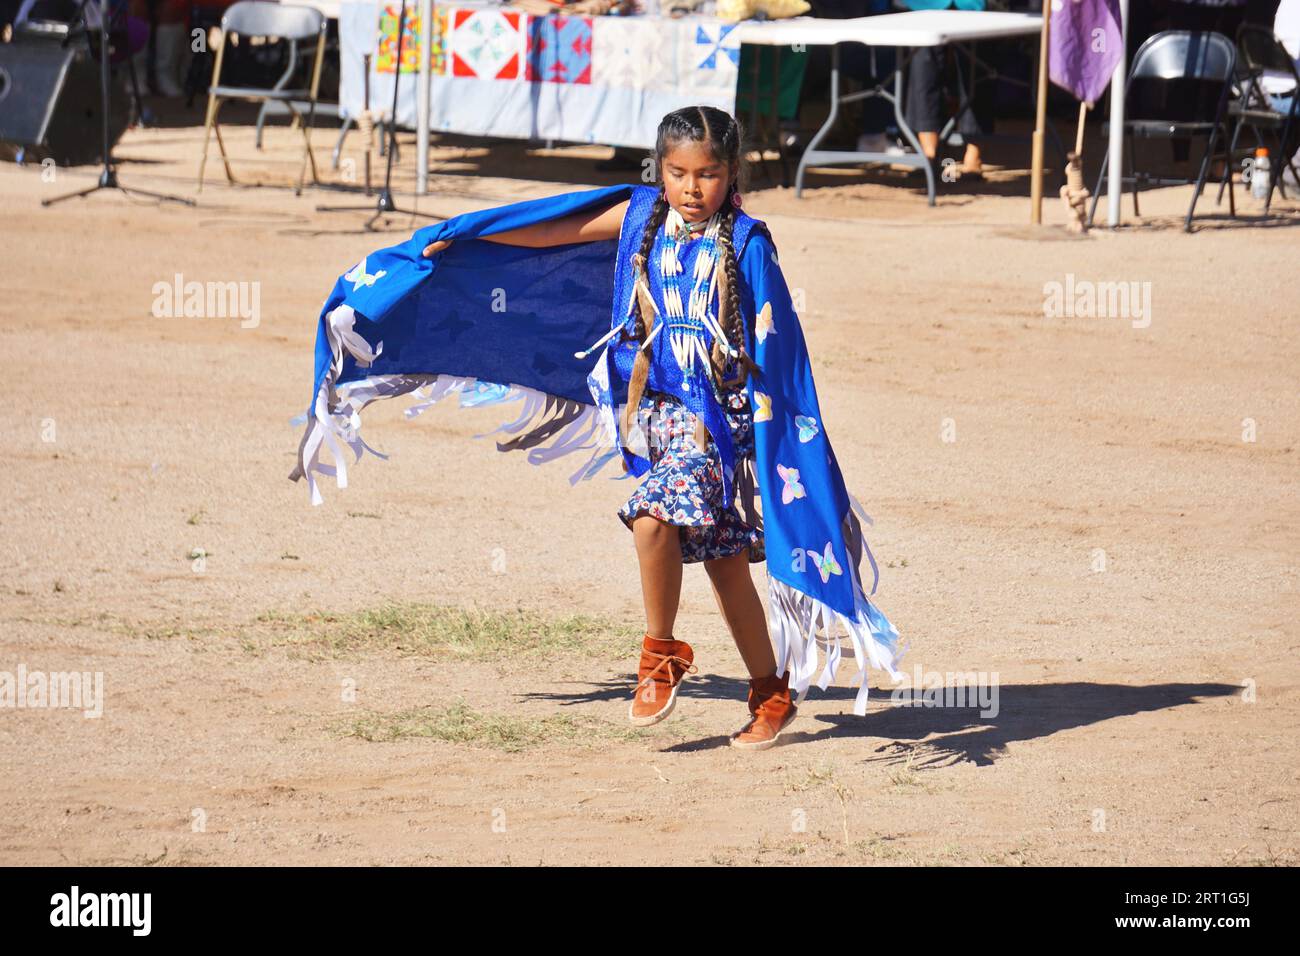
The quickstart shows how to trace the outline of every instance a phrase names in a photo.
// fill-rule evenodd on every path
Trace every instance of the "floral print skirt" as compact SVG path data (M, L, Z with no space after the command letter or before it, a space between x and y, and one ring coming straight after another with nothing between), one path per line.
M751 564L765 560L763 532L743 521L734 498L731 507L723 509L722 464L715 444L710 437L707 453L699 450L694 439L696 416L675 396L654 390L647 390L640 404L639 421L646 434L652 468L618 513L629 530L636 515L644 513L679 527L683 563L693 563L732 555L748 549ZM753 424L747 394L743 389L726 391L718 396L730 428L737 462L754 455Z

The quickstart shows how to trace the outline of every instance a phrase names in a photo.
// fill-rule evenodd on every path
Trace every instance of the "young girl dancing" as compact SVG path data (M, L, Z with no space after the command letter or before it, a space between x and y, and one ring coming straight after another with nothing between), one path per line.
M865 713L868 662L897 677L897 632L862 591L857 569L865 548L855 500L848 494L824 430L801 329L767 228L741 209L741 128L727 112L704 106L673 111L659 125L654 156L659 185L598 190L468 214L420 231L409 244L372 255L343 277L323 312L314 403L294 477L333 472L316 459L321 440L340 437L360 456L356 413L372 399L423 388L424 406L457 389L466 405L525 398L525 415L500 429L520 435L499 448L528 448L535 463L597 447L573 480L591 477L606 461L621 455L624 471L644 478L617 514L635 537L647 623L628 718L638 727L657 723L672 714L683 680L697 670L693 648L673 635L685 563L703 563L722 614L749 673L748 718L729 738L733 747L756 750L773 746L791 723L817 669L817 627L825 630L826 661L818 686L832 681L840 659L837 624L852 641L862 681L854 712ZM572 377L528 384L559 310L537 287L546 270L536 256L518 260L540 311L532 331L504 333L483 317L483 332L518 358L475 356L473 347L433 333L429 315L435 304L459 322L475 323L456 306L484 291L481 263L493 261L478 240L565 254L565 263L553 265L578 300L586 251L613 252L612 322L593 346L570 354L580 363L603 349L583 376L587 394L574 400ZM402 358L389 366L356 327L359 321L397 339ZM767 561L773 636L748 565ZM382 299L374 291L389 272L402 277ZM410 274L421 264L437 265L437 294L428 275ZM473 287L459 290L456 255ZM480 366L483 374L466 378L466 366ZM608 294L603 286L591 292L597 303Z

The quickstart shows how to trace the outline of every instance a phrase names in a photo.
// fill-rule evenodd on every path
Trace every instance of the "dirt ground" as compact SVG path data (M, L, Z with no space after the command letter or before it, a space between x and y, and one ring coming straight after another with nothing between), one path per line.
M1197 232L1180 231L1188 188L1153 191L1127 229L1070 237L1059 200L1049 200L1044 227L1029 227L1024 170L1010 162L980 184L951 184L929 209L914 177L856 170L815 173L802 200L757 173L747 208L771 226L805 326L827 428L850 487L876 520L870 539L882 571L876 599L910 645L902 667L926 680L970 673L996 696L996 714L976 706L894 707L892 682L874 670L868 716L852 716L851 658L827 693L813 689L781 746L759 754L734 753L725 736L744 721L745 674L699 566L687 569L678 636L694 644L700 669L670 720L645 732L624 725L642 613L634 550L614 512L632 486L607 476L570 488L564 463L538 469L477 440L510 410L440 407L407 422L400 402L368 409L363 435L392 460L367 459L312 509L304 485L287 482L309 393L315 318L335 278L368 251L404 239L421 221L395 216L383 233L364 232L365 212L317 212L316 205L374 201L320 189L293 196L294 132L274 127L259 154L246 127L230 127L237 175L266 187L227 187L218 161L195 194L200 129L131 130L118 148L124 182L199 198L197 209L111 194L42 208L38 200L93 182L95 169L43 171L0 163L0 339L7 357L0 522L0 671L102 673L103 716L53 706L0 709L0 864L683 864L1296 864L1300 818L1297 444L1300 203L1279 200L1267 221L1242 196L1242 219L1205 199ZM623 180L593 167L605 150L451 141L437 145L426 211L444 215ZM260 283L260 320L155 317L153 285L183 280ZM1149 282L1149 315L1046 315L1046 283ZM354 138L340 172L328 170L332 132L315 135L330 181L361 176ZM456 639L439 616L460 607L486 615ZM408 206L412 149L408 139L397 187Z

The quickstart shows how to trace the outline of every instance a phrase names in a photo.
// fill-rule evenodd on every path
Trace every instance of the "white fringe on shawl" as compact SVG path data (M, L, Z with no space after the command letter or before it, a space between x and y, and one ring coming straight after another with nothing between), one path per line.
M843 530L849 554L845 566L859 600L855 615L850 617L772 576L768 565L769 625L774 643L778 674L790 671L789 686L798 703L803 701L818 669L818 647L824 648L827 654L816 685L823 691L835 680L843 654L836 626L841 627L853 646L853 656L858 662L857 682L859 686L852 711L856 716L865 716L868 697L868 669L872 666L882 669L896 682L906 677L897 664L907 649L898 647L898 632L879 610L865 598L854 557L865 552L875 577L871 593L875 592L879 572L854 513L869 525L873 522L850 492L851 510L844 520Z
M373 401L413 393L418 401L404 411L407 418L415 417L450 394L460 392L462 407L488 405L523 400L519 416L478 438L502 432L518 437L499 444L500 450L528 449L528 461L537 466L578 451L594 449L590 457L570 478L570 484L592 477L619 454L614 410L563 398L528 387L480 381L474 378L447 374L386 374L336 385L347 352L362 368L371 365L382 349L382 342L373 349L354 329L356 315L350 306L340 305L328 313L326 330L333 357L313 403L312 413L293 420L308 425L299 446L299 462L289 477L295 481L306 476L313 506L323 503L317 475L335 477L338 488L347 488L347 463L344 445L352 452L354 465L367 452L386 460L388 456L373 449L360 436L360 412ZM604 353L592 372L594 396L598 386L608 387ZM335 464L324 464L321 455L328 448Z

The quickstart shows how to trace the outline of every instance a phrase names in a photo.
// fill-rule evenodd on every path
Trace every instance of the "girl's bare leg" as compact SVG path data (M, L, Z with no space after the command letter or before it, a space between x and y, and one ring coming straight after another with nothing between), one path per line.
M768 677L776 672L776 663L768 632L764 610L752 580L747 550L737 554L703 562L710 579L718 604L748 671L752 678Z
M937 155L939 143L938 131L917 131L916 135L919 143L925 156L930 159L934 159Z
M666 640L672 638L679 602L683 570L679 528L647 514L642 514L633 519L632 526L640 568L648 634L654 638Z

